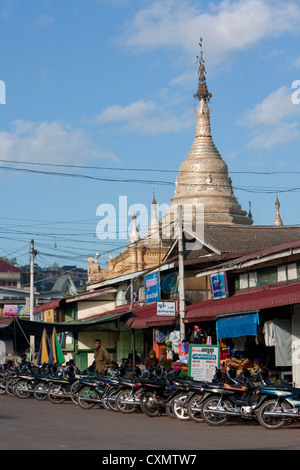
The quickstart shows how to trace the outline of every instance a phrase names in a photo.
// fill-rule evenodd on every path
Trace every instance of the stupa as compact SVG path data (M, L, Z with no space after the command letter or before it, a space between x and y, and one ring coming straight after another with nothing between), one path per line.
M136 223L136 218L134 214L132 229L128 245L123 252L107 261L108 269L101 269L97 261L89 256L89 283L110 279L127 274L152 268L162 262L175 236L175 221L177 217L177 206L181 205L184 219L194 223L193 217L202 212L203 224L236 224L252 226L253 222L251 214L243 211L234 194L231 179L228 174L228 168L214 144L211 133L209 103L212 96L207 87L202 45L202 39L200 39L201 54L199 60L199 80L197 93L193 96L199 100L196 112L196 134L192 146L185 159L180 166L179 175L175 182L175 190L174 195L167 210L159 221L157 214L157 201L153 198L151 218L147 235L141 239Z
M199 100L198 106L196 110L196 132L193 143L185 159L180 166L179 173L175 183L176 186L174 194L169 206L170 213L176 213L176 207L178 204L182 206L183 215L193 207L201 207L204 212L204 224L234 224L251 225L253 222L251 215L242 209L234 193L231 179L228 173L228 169L227 165L221 156L215 145L211 134L209 102L210 102L212 95L208 90L206 82L206 72L204 64L202 45L202 37L200 43L201 53L198 59L199 67L198 73L199 77L198 89L193 98Z

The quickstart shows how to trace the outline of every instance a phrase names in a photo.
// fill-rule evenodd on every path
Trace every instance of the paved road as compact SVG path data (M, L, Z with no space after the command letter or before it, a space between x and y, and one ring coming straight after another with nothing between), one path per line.
M274 431L265 430L257 423L231 422L221 427L212 427L204 423L195 423L191 421L181 421L164 416L154 418L150 418L141 413L137 413L129 415L107 411L98 407L88 410L84 410L70 402L56 405L48 401L40 402L33 398L20 399L4 395L0 397L0 449L19 450L112 450L134 450L159 451L168 450L174 452L178 451L246 449L267 450L300 450L300 423Z

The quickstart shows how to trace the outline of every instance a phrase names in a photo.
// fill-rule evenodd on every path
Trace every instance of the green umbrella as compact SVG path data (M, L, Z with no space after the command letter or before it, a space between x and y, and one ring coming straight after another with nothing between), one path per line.
M65 358L60 345L55 328L53 328L52 336L50 346L49 359L49 363L52 363L61 364L65 362Z

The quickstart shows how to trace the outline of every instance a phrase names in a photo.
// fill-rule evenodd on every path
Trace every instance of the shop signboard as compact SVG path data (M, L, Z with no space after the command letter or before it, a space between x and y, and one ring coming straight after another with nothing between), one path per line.
M18 305L4 305L4 317L17 317L18 315Z
M189 356L188 375L194 378L194 380L201 381L211 382L213 380L215 373L215 367L220 368L220 349L219 345L193 344L189 344Z
M45 310L45 322L54 322L54 309L47 309L49 310Z
M159 273L157 270L156 272L148 274L144 276L145 290L145 303L151 303L159 301L160 294L159 277Z
M176 309L176 302L171 302L165 301L167 302L157 302L157 315L160 316L170 316L175 317Z
M30 319L30 310L28 307L20 305L4 305L3 311L4 315L4 317L17 317L25 319Z
M210 276L211 291L212 297L214 300L228 297L228 290L226 273L218 273Z
M25 306L18 306L18 317L24 319L30 319L30 308Z

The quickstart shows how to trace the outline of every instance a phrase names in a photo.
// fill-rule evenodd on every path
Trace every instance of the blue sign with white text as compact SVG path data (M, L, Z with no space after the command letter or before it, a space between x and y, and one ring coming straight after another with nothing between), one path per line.
M159 301L160 295L159 277L159 273L157 270L157 272L149 274L144 276L145 288L145 301L146 303L150 303Z
M217 274L211 275L210 279L211 285L211 290L213 300L217 299L226 298L228 295L228 291L226 274L224 273L219 273Z

